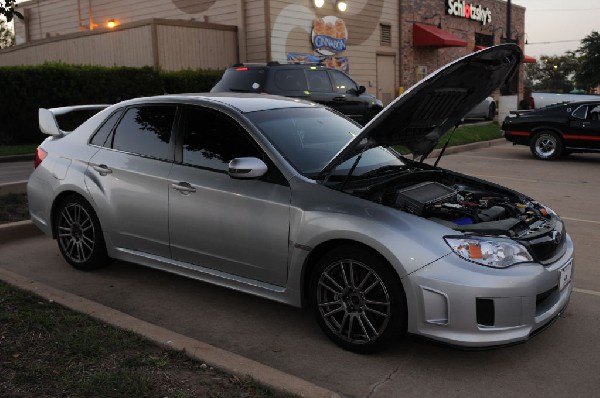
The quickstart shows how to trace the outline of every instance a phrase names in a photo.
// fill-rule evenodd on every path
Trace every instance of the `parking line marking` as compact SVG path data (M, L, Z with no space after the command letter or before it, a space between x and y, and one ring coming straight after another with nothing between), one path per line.
M573 291L580 293L592 295L599 296L600 298L600 292L591 290L581 289L577 288L573 288Z
M581 219L577 218L565 217L561 216L561 219L570 221L581 222L596 224L600 224L600 221L588 220Z
M500 176L487 175L473 174L475 176L482 178L489 178L494 179L492 178L505 179L532 183L536 183L540 182L540 180L528 179L517 178Z

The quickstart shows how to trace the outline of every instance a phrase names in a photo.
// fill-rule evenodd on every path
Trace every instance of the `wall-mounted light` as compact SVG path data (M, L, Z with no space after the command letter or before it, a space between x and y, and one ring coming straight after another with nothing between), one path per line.
M107 21L106 26L111 29L116 27L117 26L117 22L113 19L111 19Z
M345 12L348 6L347 2L343 0L330 0L331 3L334 4L337 9L341 12ZM315 7L318 8L322 8L325 4L325 0L314 0L313 2Z

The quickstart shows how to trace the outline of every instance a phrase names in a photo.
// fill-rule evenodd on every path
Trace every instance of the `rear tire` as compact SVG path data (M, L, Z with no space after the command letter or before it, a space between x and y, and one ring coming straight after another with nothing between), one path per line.
M334 249L323 256L316 265L310 281L310 300L317 322L326 335L337 344L347 350L363 354L375 353L389 347L406 334L407 322L406 298L397 274L389 264L379 255L366 249L345 245Z
M534 135L530 145L530 149L533 155L539 159L544 160L553 160L559 158L563 152L563 145L561 137L557 134L550 131L543 131Z
M107 265L109 259L108 258L106 247L100 223L92 207L81 197L77 195L70 195L62 200L56 209L54 227L59 249L65 260L75 268L81 270L93 270Z

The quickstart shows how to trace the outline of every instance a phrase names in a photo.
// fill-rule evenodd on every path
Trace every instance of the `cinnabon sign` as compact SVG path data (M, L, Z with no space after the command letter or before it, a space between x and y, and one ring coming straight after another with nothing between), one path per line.
M453 16L460 17L473 20L478 21L483 25L491 24L492 19L491 15L491 11L489 8L485 8L480 5L476 5L463 0L447 0L446 2L447 6L446 10L446 14Z

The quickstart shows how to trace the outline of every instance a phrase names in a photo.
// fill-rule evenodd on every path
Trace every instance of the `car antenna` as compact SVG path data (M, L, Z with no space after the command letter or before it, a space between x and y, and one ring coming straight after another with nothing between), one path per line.
M460 123L459 121L454 127L454 128L450 134L447 141L446 141L437 158L433 166L433 167L437 167L438 164L446 149L447 148L452 137L452 136L456 130Z

